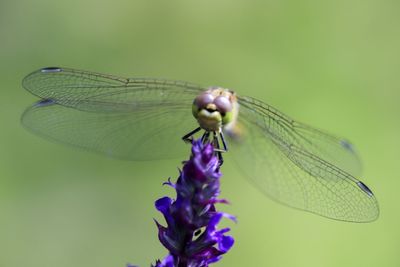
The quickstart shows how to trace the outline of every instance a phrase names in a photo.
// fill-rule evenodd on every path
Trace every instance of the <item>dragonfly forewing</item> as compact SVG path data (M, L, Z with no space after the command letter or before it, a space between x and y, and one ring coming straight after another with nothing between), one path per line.
M23 80L23 86L29 91L43 99L26 110L22 117L22 124L37 134L49 139L105 154L112 157L133 160L146 160L172 158L187 155L187 148L180 139L179 133L185 133L197 125L196 121L190 116L191 104L194 98L203 89L195 85L177 81L138 78L131 79L65 68L47 68L33 72Z

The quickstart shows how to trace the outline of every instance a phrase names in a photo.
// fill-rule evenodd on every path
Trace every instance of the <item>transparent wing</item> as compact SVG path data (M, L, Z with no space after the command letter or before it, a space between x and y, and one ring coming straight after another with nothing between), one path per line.
M196 127L198 127L196 122L190 115L190 106L177 108L161 107L150 110L140 110L133 112L87 112L60 105L50 100L44 100L33 105L25 111L22 117L22 124L33 132L45 138L55 141L75 146L92 151L101 153L111 157L129 160L143 160L162 159L187 156L189 147L181 140L182 136Z
M298 146L327 161L354 176L360 176L362 173L362 168L360 160L353 145L348 140L334 136L317 129L315 129L305 124L299 122L293 121L292 128L297 138L294 138L293 141L297 141Z
M349 173L354 176L360 176L362 171L361 162L353 146L348 140L329 134L300 122L295 121L286 115L280 112L274 108L258 100L248 97L240 97L240 103L243 108L243 114L249 117L260 127L273 138L286 145L294 145L309 152Z
M201 91L201 87L183 82L151 79L129 79L84 71L61 68L46 68L34 72L25 77L22 85L29 91L43 99L26 110L22 117L23 125L42 136L56 141L99 152L118 158L134 160L145 160L175 157L187 154L187 148L181 140L181 136L197 127L197 123L191 115L191 105L195 96Z
M367 186L345 171L328 161L327 154L334 159L338 156L329 148L333 146L332 139L328 138L328 142L324 142L325 135L319 131L314 136L314 130L308 127L306 134L300 131L296 132L298 124L276 110L259 101L248 98L240 98L240 112L239 125L242 131L242 138L231 140L231 153L244 175L249 178L254 185L271 198L286 205L338 220L357 222L368 222L376 219L379 214L379 208L376 199ZM345 148L340 153L344 154L348 153Z
M59 104L81 110L96 112L129 112L147 109L153 109L160 106L173 108L177 106L188 105L190 106L195 96L204 89L200 86L179 81L163 80L140 78L125 78L85 71L65 68L53 67L38 70L26 76L23 80L22 84L24 88L33 94L43 99L50 99Z

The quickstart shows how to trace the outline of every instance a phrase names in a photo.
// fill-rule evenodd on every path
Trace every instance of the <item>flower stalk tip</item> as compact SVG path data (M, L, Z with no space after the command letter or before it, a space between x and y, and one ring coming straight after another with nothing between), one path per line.
M214 152L214 148L210 143L204 144L199 140L192 142L192 153L190 159L185 162L175 185L169 179L166 184L176 189L176 199L174 200L168 197L162 197L155 202L155 208L163 214L167 226L163 226L159 222L155 221L158 229L158 237L163 246L167 248L169 252L168 256L161 261L157 261L153 267L206 267L210 264L219 261L225 253L229 251L234 243L233 237L225 234L231 230L229 228L217 229L218 224L223 217L236 221L234 216L222 212L216 211L215 203L227 203L227 200L222 199L218 199L220 192L220 178L221 176L219 160Z

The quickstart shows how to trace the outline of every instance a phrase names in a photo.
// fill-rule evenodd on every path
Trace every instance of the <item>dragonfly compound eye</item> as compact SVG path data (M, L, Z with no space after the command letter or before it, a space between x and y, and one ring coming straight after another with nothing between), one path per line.
M206 108L206 106L214 101L214 96L212 94L208 93L203 93L201 94L195 98L194 103L199 109Z
M217 110L221 113L226 113L231 111L232 109L232 104L230 100L227 97L223 96L219 96L214 100L214 104L216 105Z

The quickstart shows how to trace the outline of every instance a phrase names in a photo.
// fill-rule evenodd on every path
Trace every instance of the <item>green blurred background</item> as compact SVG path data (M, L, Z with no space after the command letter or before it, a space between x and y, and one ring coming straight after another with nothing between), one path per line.
M172 0L168 1L130 0L103 1L85 0L58 1L42 0L0 0L0 266L61 267L73 266L122 267L129 262L145 266L167 253L158 242L153 218L160 218L152 205L155 199L173 191L160 185L168 176L176 177L180 160L138 163L113 160L42 140L23 129L19 121L21 112L36 99L21 87L21 78L35 69L47 66L65 66L131 77L136 76L159 77L186 80L205 85L221 85L265 101L299 120L347 137L356 144L364 162L364 181L375 191L381 208L381 215L378 221L366 225L338 222L282 206L266 198L236 173L232 165L225 165L222 186L223 196L231 200L232 206L220 208L238 216L239 224L231 226L237 243L217 266L400 266L399 160L400 114L400 55L400 2L391 0L283 1Z

